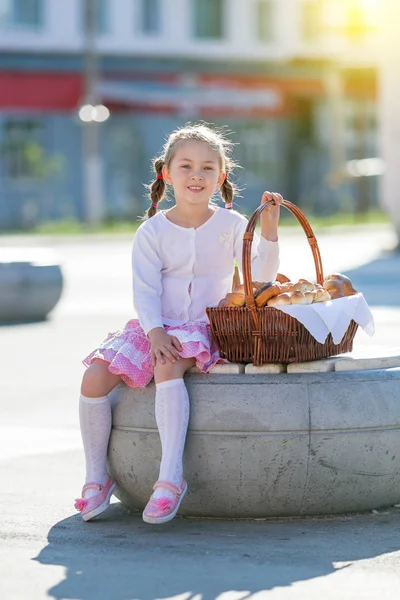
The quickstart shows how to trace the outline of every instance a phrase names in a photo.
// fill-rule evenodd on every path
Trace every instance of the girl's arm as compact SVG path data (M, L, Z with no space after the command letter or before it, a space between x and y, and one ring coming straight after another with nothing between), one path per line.
M274 242L278 242L278 225L280 214L280 204L283 199L281 195L277 193L264 192L262 197L261 204L265 204L270 200L274 199L276 203L275 205L271 205L263 211L260 218L261 224L261 233L262 237L269 241Z
M141 226L138 230L134 238L132 253L133 298L133 300L140 324L146 334L152 329L159 327L163 328L161 301L162 287L162 262L157 250L157 244L152 231L147 227Z
M137 312L139 322L150 342L153 368L158 361L163 365L167 360L174 363L181 358L176 350L183 350L179 341L175 336L168 335L163 327L161 302L162 286L162 262L157 250L157 245L152 231L147 227L140 227L135 235L132 253L132 264L134 305Z
M265 209L261 216L261 239L255 232L251 249L251 263L252 277L253 281L267 282L275 280L278 271L279 265L278 223L279 219L279 204ZM234 253L235 259L238 263L242 281L243 280L242 269L242 260L243 238L245 232L249 221L243 216L240 220L239 226L235 234ZM263 195L262 204L276 196L279 203L280 194L271 194L267 192Z

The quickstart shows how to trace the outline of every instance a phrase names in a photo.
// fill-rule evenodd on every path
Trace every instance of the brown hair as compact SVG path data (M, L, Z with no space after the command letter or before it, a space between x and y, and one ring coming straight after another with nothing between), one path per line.
M193 140L207 143L211 149L215 151L219 155L221 168L226 174L226 178L221 186L220 191L223 201L228 204L232 203L235 193L235 187L228 178L232 171L235 165L230 155L232 150L233 144L224 134L223 129L213 128L204 123L198 123L194 124L187 124L183 127L176 130L170 134L163 148L163 153L158 157L153 160L153 166L156 176L155 180L148 186L149 190L149 196L152 204L146 213L145 217L150 218L156 214L158 203L162 201L166 193L166 185L163 179L159 177L162 173L162 169L164 165L169 166L175 152L177 144L181 141Z

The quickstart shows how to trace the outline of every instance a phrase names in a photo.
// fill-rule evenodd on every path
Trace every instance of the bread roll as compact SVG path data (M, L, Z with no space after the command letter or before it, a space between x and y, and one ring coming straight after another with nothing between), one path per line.
M299 291L295 291L290 294L290 299L292 304L309 304L309 303L303 292Z
M227 293L226 297L219 302L218 307L241 307L245 305L245 295L237 292Z
M278 295L270 298L267 303L268 306L271 307L285 305L290 305L291 303L291 298L289 294L287 293L282 293Z
M265 285L265 282L252 281L252 292L253 294L257 291L263 286ZM233 289L233 293L240 293L245 294L244 282Z
M288 290L293 293L298 291L303 292L303 287L301 283L299 282L294 283L288 284Z
M285 275L277 272L276 281L282 284L283 283L290 282L290 279Z
M295 291L293 287L295 284L292 282L285 282L287 283L280 284L281 293L289 293L293 291Z
M240 293L244 295L244 285L243 283L238 285L232 290L232 293Z
M321 287L322 288L317 288L313 302L324 302L330 300L331 298L330 294L326 290Z
M345 296L345 294L343 284L340 280L330 279L324 281L324 285L326 290L330 295L332 300L335 299L340 298Z
M306 300L306 304L312 304L316 295L316 290L311 291L305 292L304 291L304 296Z
M344 291L342 287L336 287L338 288L333 287L329 287L329 291L327 290L330 295L332 301L333 300L340 298L345 297L345 295Z
M307 280L303 279L299 279L299 284L301 284L303 289L300 291L306 292L315 290L315 285Z
M348 296L353 295L358 293L356 289L354 288L350 279L346 276L340 273L332 273L325 278L324 283L324 288L330 293L331 293L330 289L335 290L335 294L339 294L338 290L342 292L342 296L337 297Z
M231 306L240 307L245 305L245 298L244 294L238 293L231 293L227 295L228 297L228 302L229 306Z
M279 284L273 284L271 281L262 287L254 294L255 304L259 307L265 306L268 302L269 299L281 293L281 288Z
M292 285L292 291L299 291L303 293L311 291L313 291L315 288L314 284L311 283L304 280L300 280L296 283Z

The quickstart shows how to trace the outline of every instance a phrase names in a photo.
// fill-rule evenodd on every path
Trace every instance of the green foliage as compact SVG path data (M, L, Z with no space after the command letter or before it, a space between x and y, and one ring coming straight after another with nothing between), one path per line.
M7 233L63 235L92 234L130 234L135 232L141 222L140 220L126 221L121 221L114 219L110 219L98 226L90 226L76 219L60 219L62 220L47 221L36 225L29 230L8 232ZM353 227L358 225L390 223L389 217L384 213L378 210L374 210L362 215L358 215L347 213L339 213L324 217L317 217L307 214L306 216L310 224L314 231L333 226L346 226ZM298 227L299 225L296 218L283 208L279 227Z
M346 212L336 213L326 216L315 216L306 214L307 219L314 230L332 226L354 226L368 224L390 223L389 217L383 212L376 209L363 214L359 214ZM281 225L288 225L293 224L293 216L291 220L283 219Z
M140 223L138 222L114 221L108 221L98 226L90 226L75 219L61 219L63 220L50 221L39 223L28 233L42 234L61 235L92 234L107 233L113 234L124 233L130 233L135 232Z
M62 171L64 167L64 159L60 154L56 153L49 155L45 153L45 151L41 145L35 142L30 142L25 145L24 150L24 158L29 168L29 172L36 178L45 179Z

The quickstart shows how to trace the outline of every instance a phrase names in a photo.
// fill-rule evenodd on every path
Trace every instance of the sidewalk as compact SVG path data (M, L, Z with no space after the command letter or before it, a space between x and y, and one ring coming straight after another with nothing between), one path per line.
M233 521L178 518L161 528L145 525L137 514L126 514L118 500L98 522L83 523L72 507L83 482L83 459L77 413L78 390L83 368L79 360L109 331L121 326L132 314L130 291L130 238L111 239L52 242L64 268L66 283L62 300L47 322L0 327L1 394L0 471L5 486L0 503L0 594L2 600L42 600L46 598L95 600L176 598L180 600L238 600L256 597L281 600L380 600L397 598L400 581L400 508L365 514L308 519ZM376 319L377 332L373 338L357 332L356 345L370 347L399 346L400 320L400 254L387 254L391 242L389 229L381 229L373 237L368 229L348 237L344 232L318 236L326 272L333 270L345 272L368 300ZM282 268L303 277L313 273L308 245L297 232L283 235ZM27 248L39 240L25 240Z

